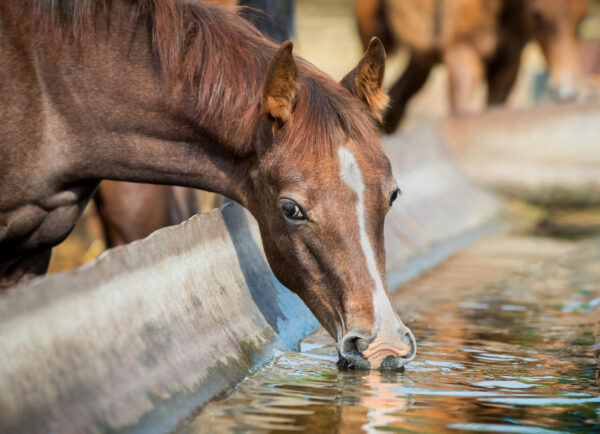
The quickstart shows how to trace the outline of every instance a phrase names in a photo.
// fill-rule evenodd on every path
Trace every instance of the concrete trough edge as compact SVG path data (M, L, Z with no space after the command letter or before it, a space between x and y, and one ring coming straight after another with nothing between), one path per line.
M246 377L272 358L277 349L293 349L320 325L298 297L282 286L272 275L264 255L256 222L244 208L235 204L195 217L180 225L160 230L145 239L107 252L91 264L69 272L52 275L13 289L0 296L0 432L46 432L81 433L119 430L129 432L161 432L172 430L198 407ZM405 135L392 136L382 141L404 194L386 221L386 246L390 283L395 285L409 280L485 233L503 208L499 201L469 180L456 168L446 151L441 129L436 123Z

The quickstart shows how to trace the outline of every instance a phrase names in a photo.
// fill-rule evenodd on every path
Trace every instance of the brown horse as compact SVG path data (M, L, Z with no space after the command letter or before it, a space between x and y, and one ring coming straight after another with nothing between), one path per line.
M196 195L192 189L148 184L111 181L102 181L93 199L103 228L105 245L111 247L128 243L145 237L163 227L180 223L197 213L199 209ZM241 16L253 23L263 34L280 43L292 38L294 26L294 16L293 1L251 0L212 0L207 2L234 9L237 5L249 7L237 9Z
M106 180L102 182L93 198L102 224L106 246L111 247L128 243L145 237L156 230L166 226L177 224L191 217L199 212L196 195L193 189L182 187L124 182L110 181Z
M410 330L402 324L390 303L386 279L383 234L384 219L398 192L389 161L379 144L374 120L386 99L381 89L385 59L383 45L375 38L356 67L339 84L302 59L293 56L290 41L278 48L235 14L197 2L157 0L65 0L59 3L40 0L0 2L0 117L3 127L0 137L0 269L4 286L45 270L50 249L69 233L101 179L182 185L221 193L241 203L257 218L267 259L276 277L302 298L338 344L342 365L397 369L413 357L417 348Z
M404 113L407 102L424 84L433 66L442 61L447 66L450 83L450 100L452 111L469 111L474 92L484 80L488 82L488 104L499 104L505 101L516 79L523 47L532 38L539 42L547 59L550 72L549 92L561 100L574 96L574 84L578 74L576 27L587 11L587 0L356 0L356 12L360 35L365 47L372 36L379 36L388 50L399 44L405 44L411 51L411 58L405 72L390 89L390 106L385 115L384 124L388 131L395 130Z

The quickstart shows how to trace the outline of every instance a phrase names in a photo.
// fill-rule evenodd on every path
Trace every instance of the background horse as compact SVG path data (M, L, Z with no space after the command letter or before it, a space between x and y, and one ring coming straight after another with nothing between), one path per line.
M112 247L128 243L145 237L156 230L166 226L177 224L191 217L199 212L198 203L195 190L183 187L110 181L103 181L94 196L94 200L104 235L106 247Z
M0 2L0 116L4 127L0 136L0 268L4 286L45 271L51 248L67 236L101 179L180 185L222 193L246 207L258 221L265 254L277 279L300 296L337 342L342 365L397 369L415 356L415 339L391 307L386 279L383 234L384 219L398 192L389 161L380 147L374 120L387 100L381 89L385 59L383 45L375 38L356 67L339 84L293 54L290 41L278 47L233 13L197 2L157 0L70 1L18 0Z
M472 107L473 95L484 79L488 85L488 104L499 104L505 101L516 79L523 47L532 38L539 43L547 60L550 72L549 87L551 94L560 99L572 98L574 94L574 85L579 72L576 29L587 10L587 0L356 0L356 13L361 40L365 46L373 35L379 36L388 50L402 43L410 49L411 57L406 70L390 90L390 106L384 118L385 128L389 131L395 130L404 113L407 102L425 83L430 72L437 63L443 62L448 68L451 109L456 112L467 111Z
M194 191L181 187L111 181L102 181L94 197L94 201L103 231L105 247L112 247L143 238L162 227L177 224L191 217L199 212L198 198ZM258 30L276 42L281 43L292 38L294 33L294 2L290 0L215 0L208 2L238 10L242 17L254 24ZM203 200L211 202L201 204L210 208L224 204L224 198L218 196L204 195ZM247 8L236 9L238 5Z

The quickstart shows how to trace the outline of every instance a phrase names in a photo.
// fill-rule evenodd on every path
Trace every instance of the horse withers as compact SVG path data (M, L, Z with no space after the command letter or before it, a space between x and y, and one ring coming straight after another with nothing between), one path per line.
M579 75L577 28L587 11L588 0L356 0L356 10L359 32L364 45L374 36L380 36L388 50L402 44L409 48L411 57L405 71L390 89L390 105L383 122L387 131L394 131L402 118L407 104L411 97L422 88L434 66L441 62L448 68L450 108L454 112L472 111L475 106L477 93L483 82L487 83L487 104L500 104L505 102L517 78L522 50L529 40L538 41L547 60L549 73L548 94L559 100L573 99Z
M389 162L379 144L375 120L387 99L381 90L385 57L383 46L374 38L357 66L339 84L293 53L290 41L277 47L235 14L197 2L157 0L64 1L59 4L42 0L0 2L0 116L4 128L0 134L0 270L4 287L45 271L50 249L67 236L101 179L182 185L217 192L242 203L258 221L266 256L276 277L302 299L337 342L342 366L398 369L415 356L415 339L391 306L386 282L383 231L385 216L399 192Z

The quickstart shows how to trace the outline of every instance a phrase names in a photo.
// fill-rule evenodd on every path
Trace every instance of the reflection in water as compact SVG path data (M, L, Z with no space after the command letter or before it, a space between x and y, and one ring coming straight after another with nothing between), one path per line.
M186 432L245 431L307 431L311 432L412 431L430 432L444 430L515 432L600 431L600 389L594 378L592 307L600 301L600 242L581 244L536 239L504 237L485 241L452 258L432 272L410 284L395 295L395 303L419 340L419 355L403 372L339 371L336 366L335 345L321 330L302 343L300 352L283 352L268 366L239 385L226 399L211 401L191 424L181 429Z

